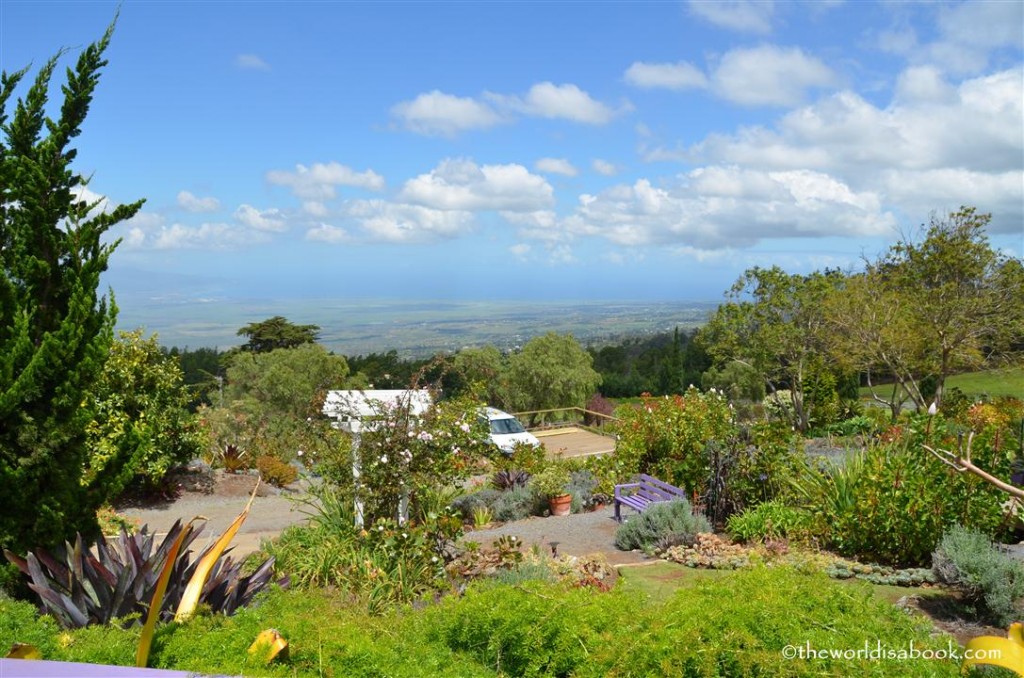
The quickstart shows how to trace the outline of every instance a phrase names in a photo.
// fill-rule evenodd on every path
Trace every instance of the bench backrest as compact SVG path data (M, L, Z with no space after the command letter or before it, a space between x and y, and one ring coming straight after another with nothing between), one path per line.
M646 474L639 474L639 481L641 485L638 492L647 498L655 501L664 500L669 500L679 498L687 498L685 491Z

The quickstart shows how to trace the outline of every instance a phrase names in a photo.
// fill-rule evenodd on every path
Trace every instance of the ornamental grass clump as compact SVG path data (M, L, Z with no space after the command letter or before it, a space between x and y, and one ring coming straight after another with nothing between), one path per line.
M684 499L650 505L645 511L636 516L632 516L618 529L615 539L615 546L621 550L639 549L650 552L657 545L671 539L679 543L692 540L698 533L711 532L711 527L707 519L702 515L695 515L689 502Z

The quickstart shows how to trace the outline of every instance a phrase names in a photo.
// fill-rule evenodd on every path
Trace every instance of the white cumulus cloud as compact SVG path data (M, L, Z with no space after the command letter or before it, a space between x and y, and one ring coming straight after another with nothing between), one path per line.
M868 192L858 192L833 177L810 171L767 172L716 166L695 170L666 185L658 186L647 179L611 187L597 195L582 194L575 212L559 225L573 236L598 236L623 246L663 244L709 249L749 246L767 238L880 235L890 232L896 219L884 209L878 196Z
M994 213L992 232L1014 232L1024 217L1024 172L1020 169L1024 150L1024 71L1019 67L950 84L932 67L910 67L899 78L892 102L880 108L853 92L843 91L786 114L770 127L747 127L732 135L712 135L685 153L689 161L770 170L813 170L838 178L855 190L874 193L907 213L917 214L969 204Z
M809 89L827 87L835 84L836 76L822 61L805 53L798 47L787 48L770 45L763 45L758 47L734 49L723 55L713 73L712 81L715 92L724 99L746 106L792 106L800 103Z
M543 177L530 173L523 165L513 164L480 166L467 159L446 159L428 173L422 174L407 181L398 195L399 201L421 205L439 210L497 210L528 211L548 207L554 203L553 189Z
M606 176L613 176L618 173L618 168L612 163L602 159L594 159L591 165L593 170L599 174Z
M271 208L262 211L248 204L242 204L236 210L233 216L240 223L257 231L272 232L282 232L287 230L287 222L279 209Z
M417 133L430 135L453 136L463 131L488 128L503 122L503 117L486 104L469 97L460 97L435 90L418 95L414 100L401 102L392 107L391 112L405 127Z
M627 83L642 88L658 88L674 90L697 89L706 88L709 82L703 71L689 62L667 63L656 63L634 62L624 74L624 78Z
M352 238L348 231L344 228L324 223L321 223L307 230L305 237L307 240L323 242L334 244L346 243L352 241Z
M266 179L269 183L289 187L295 196L308 201L320 201L336 198L338 186L346 186L376 191L383 190L385 183L383 177L372 170L358 172L347 166L336 162L316 163L309 167L298 163L294 171L272 170L266 174Z
M627 102L615 109L591 97L586 91L571 83L557 85L548 81L534 84L524 95L485 92L478 98L457 96L436 90L418 95L415 99L401 102L392 107L391 114L407 129L420 134L453 137L464 131L489 128L501 123L512 122L521 116L551 119L561 119L584 124L604 125L621 113L632 109Z
M690 12L696 16L720 27L735 31L762 34L770 33L772 29L772 21L775 7L772 0L690 0L689 5Z
M913 27L899 26L881 31L876 35L876 42L882 50L905 56L912 64L935 66L946 72L958 75L978 74L986 68L1000 50L1019 50L1024 44L1024 2L994 0L986 1L935 4L930 7L935 17L934 39L922 41Z
M419 205L396 203L380 200L356 200L346 205L345 214L357 223L364 235L371 240L400 244L428 242L456 237L470 231L474 224L474 216L472 212L460 210L436 209Z
M526 115L551 119L563 119L586 124L601 125L608 123L616 114L615 110L591 97L588 93L573 84L556 85L550 82L542 82L532 86L525 96L511 96L488 94L489 98L501 106Z
M553 174L559 174L571 177L578 175L578 171L567 159L561 158L542 158L537 160L534 166L537 171Z
M198 197L188 191L182 190L177 194L177 202L178 206L187 211L197 213L217 211L220 207L220 201L213 197Z

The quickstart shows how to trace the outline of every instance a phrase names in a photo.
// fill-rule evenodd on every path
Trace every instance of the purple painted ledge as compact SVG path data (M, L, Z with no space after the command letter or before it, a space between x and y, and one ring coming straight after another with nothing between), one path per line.
M36 660L6 659L0 658L0 678L197 678L210 675L179 671L93 664Z

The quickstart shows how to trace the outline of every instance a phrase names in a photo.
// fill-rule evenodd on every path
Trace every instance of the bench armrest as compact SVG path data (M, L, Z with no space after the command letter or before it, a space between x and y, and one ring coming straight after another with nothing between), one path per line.
M621 491L622 489L635 488L639 488L641 485L641 483L628 483L624 484L614 485L614 495L617 499L622 496Z

